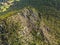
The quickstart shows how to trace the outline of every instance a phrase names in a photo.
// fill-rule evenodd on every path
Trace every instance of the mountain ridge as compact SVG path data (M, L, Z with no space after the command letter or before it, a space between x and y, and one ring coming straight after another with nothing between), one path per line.
M11 5L8 9L7 11L0 13L0 38L1 42L0 40L0 45L60 45L60 7L59 9L60 5L59 7L60 2L59 4L60 1L58 0L20 0L20 2L18 1L19 2L14 2L14 5Z
M2 24L3 28L5 30L4 32L5 32L5 34L7 34L8 37L6 37L6 35L3 36L8 39L7 40L4 40L4 41L2 40L4 42L3 45L5 45L7 43L9 45L10 44L10 45L58 45L59 44L58 41L57 41L58 39L56 39L56 37L55 37L56 35L53 34L53 33L55 33L55 32L51 32L52 34L50 34L50 31L53 31L51 29L49 29L50 27L49 26L45 24L44 19L43 19L44 17L42 17L42 15L37 12L37 10L33 8L28 7L28 8L25 8L21 10L20 12L17 13L16 15L12 15L12 16L8 17L7 18L1 21L1 24L0 25ZM15 42L17 38L18 39L17 42ZM10 39L13 39L13 41L11 40ZM3 32L2 34L4 34ZM10 41L8 42L8 40ZM6 43L5 41L7 41ZM13 44L12 42L14 42ZM12 30L10 31L10 30ZM6 31L8 31L6 32ZM15 35L17 35L15 36ZM27 35L29 35L27 36ZM21 37L23 37L21 38ZM11 38L9 39L9 38ZM29 41L27 42L27 41ZM0 27L1 28L1 27ZM5 28L4 28L5 27ZM5 30L6 29L6 30ZM11 34L10 33L11 33ZM20 37L19 37L20 36ZM14 38L14 39L13 38ZM10 43L11 42L11 43Z

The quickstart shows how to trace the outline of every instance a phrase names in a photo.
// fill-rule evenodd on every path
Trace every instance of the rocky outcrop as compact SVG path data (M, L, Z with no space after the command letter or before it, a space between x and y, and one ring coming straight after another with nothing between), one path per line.
M3 39L5 36L6 38L7 39L3 41L1 38L1 42L2 40L1 45L3 44L4 45L58 45L55 39L55 36L54 36L50 34L49 33L50 28L49 30L47 25L45 28L44 25L45 27L45 23L42 22L42 18L41 14L37 13L39 12L37 11L33 8L29 9L31 8L24 8L23 10L19 12L15 15L9 17L1 22L3 24L0 24L4 26L1 27L0 25L0 29L1 34L5 34L4 35ZM1 31L1 30L6 32L2 33ZM40 17L41 17L41 18L40 19ZM3 28L3 29L2 30L2 28ZM2 38L1 36L0 37ZM2 43L3 42L5 43ZM7 42L7 43L6 44L6 42Z

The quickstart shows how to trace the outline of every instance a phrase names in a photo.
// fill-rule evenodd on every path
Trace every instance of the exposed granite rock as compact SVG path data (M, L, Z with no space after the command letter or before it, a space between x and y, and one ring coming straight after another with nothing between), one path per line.
M34 8L32 9L28 8L24 8L23 10L19 12L15 15L11 16L7 18L1 22L0 31L1 33L1 25L3 29L2 28L2 32L3 30L6 32L0 34L4 34L4 35L3 39L5 36L6 38L6 40L2 40L2 39L0 40L4 42L4 43L0 45L58 45L55 39L55 36L51 35L50 35L48 30L51 30L47 28L49 26L44 27L45 25L46 24L42 22L42 16L41 19L39 15L40 15ZM1 39L2 37L0 35ZM0 43L2 43L1 41Z

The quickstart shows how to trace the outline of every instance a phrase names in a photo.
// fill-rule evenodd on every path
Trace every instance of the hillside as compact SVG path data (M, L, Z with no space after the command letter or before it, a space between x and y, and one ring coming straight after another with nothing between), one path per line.
M0 45L60 45L60 5L59 7L60 1L58 0L19 0L21 1L17 0L19 1L13 0L12 0L14 4L10 6L10 7L5 10L7 11L1 12L0 13Z

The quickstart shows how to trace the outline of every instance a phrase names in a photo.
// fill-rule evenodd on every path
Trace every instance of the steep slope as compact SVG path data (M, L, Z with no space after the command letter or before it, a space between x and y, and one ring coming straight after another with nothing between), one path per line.
M0 45L60 45L60 0L16 0L18 1L14 0L7 0L9 1L5 0L4 1L4 5L1 5L0 6L0 8L2 8L3 10L0 9L0 12L1 11L5 10L7 11L1 12L0 13ZM11 4L13 3L13 5L11 5L8 3L6 2L10 1L8 2L12 1ZM9 5L7 5L5 6L5 3ZM26 7L28 8L23 8ZM4 6L2 7L1 6ZM32 7L34 8L31 8Z
M57 38L55 34L57 34L58 32L55 33L54 31L56 31L55 29L53 29L53 32L51 32L52 31L52 27L49 27L49 25L48 26L46 22L49 22L46 20L46 18L44 18L44 16L39 12L36 9L28 7L28 8L25 8L15 14L16 14L3 19L0 21L0 36L1 38L0 39L1 41L0 41L0 45L59 45L60 43L59 43L59 38L58 37ZM48 23L51 24L51 23ZM60 28L59 29L60 29ZM60 33L60 32L59 32ZM59 35L58 35L59 36ZM58 38L58 39L57 39Z

